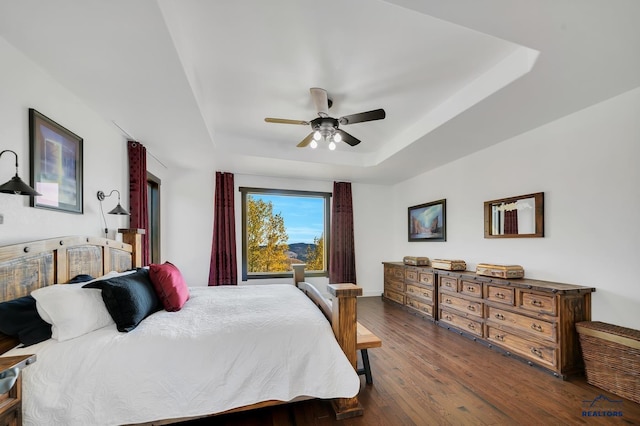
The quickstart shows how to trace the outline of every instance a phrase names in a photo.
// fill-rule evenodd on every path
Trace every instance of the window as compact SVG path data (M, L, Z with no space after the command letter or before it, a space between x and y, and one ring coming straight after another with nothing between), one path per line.
M151 263L159 264L161 260L160 249L160 186L161 182L159 178L148 172L147 173L147 193L149 229L148 231L149 237L149 250Z
M242 201L242 278L244 282L249 279L291 277L292 271L291 265L295 263L307 263L305 276L328 276L328 259L330 210L330 201L331 193L241 187Z

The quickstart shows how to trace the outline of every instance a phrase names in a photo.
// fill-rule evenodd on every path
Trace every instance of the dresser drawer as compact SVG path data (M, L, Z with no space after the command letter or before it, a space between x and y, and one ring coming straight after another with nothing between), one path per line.
M434 282L434 273L430 271L419 271L418 274L418 280L421 284L426 285L433 286Z
M385 289L384 294L385 297L400 304L404 305L405 299L405 298L404 294L398 293L391 290Z
M555 346L551 344L545 344L529 339L521 337L518 334L496 328L489 325L487 327L487 339L492 342L497 344L505 349L541 364L550 367L557 367L557 350Z
M439 287L440 289L452 292L458 292L458 282L457 278L454 278L446 276L439 276L438 279Z
M406 295L409 296L418 298L422 299L433 300L433 290L419 286L411 284L406 284Z
M525 310L553 315L556 315L557 309L556 299L555 296L531 292L524 290L520 290L520 307Z
M385 280L384 285L385 291L388 290L396 291L402 293L404 293L405 289L405 287L404 283L400 281L390 280Z
M21 419L21 403L18 403L6 411L0 414L0 426L18 426L22 424Z
M462 280L460 287L460 293L474 297L482 298L482 283L478 282L468 281Z
M404 277L406 281L408 281L416 283L418 282L418 272L417 268L406 268L405 271Z
M406 298L406 306L410 307L430 316L433 317L433 306L431 303L427 303L421 300L417 300L408 296Z
M482 317L483 313L483 302L473 301L462 298L443 292L439 294L439 302L442 307L446 307L451 308L458 310L460 315L467 317L468 316Z
M514 305L515 297L515 293L514 288L498 286L490 284L486 284L486 299L490 301L495 302L506 304L512 306Z
M538 337L555 342L556 340L556 328L554 323L532 318L512 312L494 307L488 305L487 310L487 321L491 321L502 326L506 326L518 329Z
M477 321L459 314L459 313L445 309L440 309L439 314L439 320L444 323L451 325L459 329L473 334L479 337L483 337L483 325L481 321Z
M384 265L384 275L385 279L404 281L404 266L390 265Z

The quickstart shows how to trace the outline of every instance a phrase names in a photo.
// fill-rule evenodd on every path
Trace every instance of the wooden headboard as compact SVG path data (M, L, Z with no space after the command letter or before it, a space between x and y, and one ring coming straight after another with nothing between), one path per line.
M135 229L119 229L123 236L123 242L99 237L68 236L11 245L0 247L0 302L11 300L28 295L36 289L59 283L66 283L76 275L85 274L98 277L113 270L119 272L142 266L140 252L142 231ZM16 340L0 333L0 354L17 344Z

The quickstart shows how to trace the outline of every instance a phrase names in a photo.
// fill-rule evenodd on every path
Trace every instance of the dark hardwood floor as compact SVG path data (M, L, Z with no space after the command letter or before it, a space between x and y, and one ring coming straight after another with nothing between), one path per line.
M358 305L358 318L362 324L382 339L383 347L369 350L374 385L366 385L362 376L360 398L365 414L361 417L336 422L328 401L315 400L198 420L186 423L190 426L215 425L241 426L264 425L342 425L347 426L400 425L509 425L640 424L640 405L589 385L583 377L572 378L566 381L481 345L429 321L413 315L396 305L377 298L359 298ZM583 417L583 411L589 410L588 405L600 395L622 402L602 402L599 411L606 412L617 411L623 414L618 417Z

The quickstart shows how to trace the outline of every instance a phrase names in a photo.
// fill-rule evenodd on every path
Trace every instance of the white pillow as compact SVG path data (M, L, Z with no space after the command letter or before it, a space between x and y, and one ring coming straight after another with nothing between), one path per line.
M74 284L58 284L38 289L30 293L36 301L36 309L43 320L52 325L52 338L62 342L82 335L114 323L112 318L105 306L100 289L81 288L88 282ZM112 271L103 276L89 282L91 282L130 274L136 271L128 271L120 273Z

